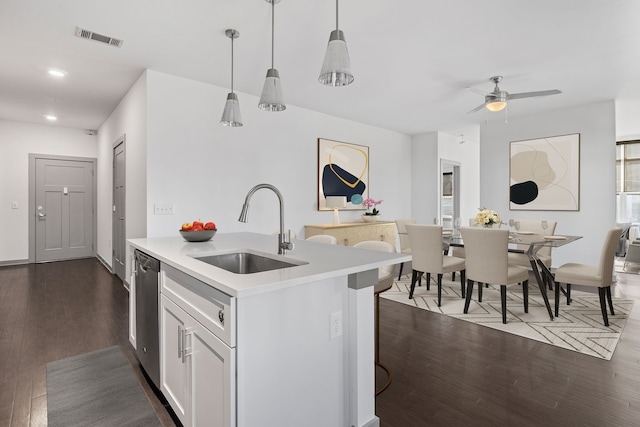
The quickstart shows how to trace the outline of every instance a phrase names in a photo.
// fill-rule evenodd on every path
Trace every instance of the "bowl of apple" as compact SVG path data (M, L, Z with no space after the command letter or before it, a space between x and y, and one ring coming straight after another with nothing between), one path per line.
M215 223L209 222L194 221L191 223L184 223L179 231L181 235L186 241L191 242L203 242L211 240L217 231Z

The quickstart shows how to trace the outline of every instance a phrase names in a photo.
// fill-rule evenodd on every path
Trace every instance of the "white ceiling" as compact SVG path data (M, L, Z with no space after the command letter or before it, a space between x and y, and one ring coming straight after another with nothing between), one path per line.
M335 28L335 2L331 0L283 0L276 5L275 68L279 69L286 103L409 134L454 128L484 121L487 117L484 111L469 115L465 114L484 101L482 96L464 87L489 92L493 87L488 78L496 74L505 76L500 88L513 93L560 88L562 95L515 100L508 105L509 117L607 100L640 98L640 0L547 0L525 1L503 0L453 0L434 2L419 0L343 0L340 4L340 26L346 37L355 78L353 85L339 88L321 86L317 79L330 31ZM238 29L241 37L235 41L235 90L239 92L241 110L258 107L242 99L242 92L259 96L270 61L271 4L264 0L62 0L4 0L0 1L0 118L43 124L43 114L52 113L59 117L56 126L97 129L140 75L147 68L224 87L230 86L230 40L223 35L226 28ZM77 26L125 41L120 49L74 36ZM55 80L45 73L50 66L69 72L65 80ZM223 109L225 99L211 99L213 108ZM504 120L504 112L489 115L489 120Z

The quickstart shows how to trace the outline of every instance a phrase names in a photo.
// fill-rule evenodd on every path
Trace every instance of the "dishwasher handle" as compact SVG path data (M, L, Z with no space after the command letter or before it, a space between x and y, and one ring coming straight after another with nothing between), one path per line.
M134 255L136 264L142 273L146 273L148 270L152 270L153 272L158 273L160 269L160 263L157 259L153 258L146 254L138 250L135 250Z

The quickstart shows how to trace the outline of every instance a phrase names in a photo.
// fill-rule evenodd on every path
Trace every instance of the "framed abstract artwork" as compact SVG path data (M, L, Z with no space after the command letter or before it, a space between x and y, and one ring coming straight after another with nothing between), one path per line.
M318 138L318 210L333 210L326 206L326 196L345 196L347 201L345 210L361 210L365 209L362 205L363 200L369 197L369 148L365 146Z
M566 135L510 142L510 210L546 210L579 211L580 169L580 134L570 134Z

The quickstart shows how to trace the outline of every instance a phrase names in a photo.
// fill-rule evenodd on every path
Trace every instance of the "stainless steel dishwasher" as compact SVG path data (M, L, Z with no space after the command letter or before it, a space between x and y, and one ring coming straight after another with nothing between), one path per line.
M144 370L157 388L160 389L159 342L159 317L158 313L159 299L159 281L160 261L136 249L134 253L135 261L136 334L137 356Z

